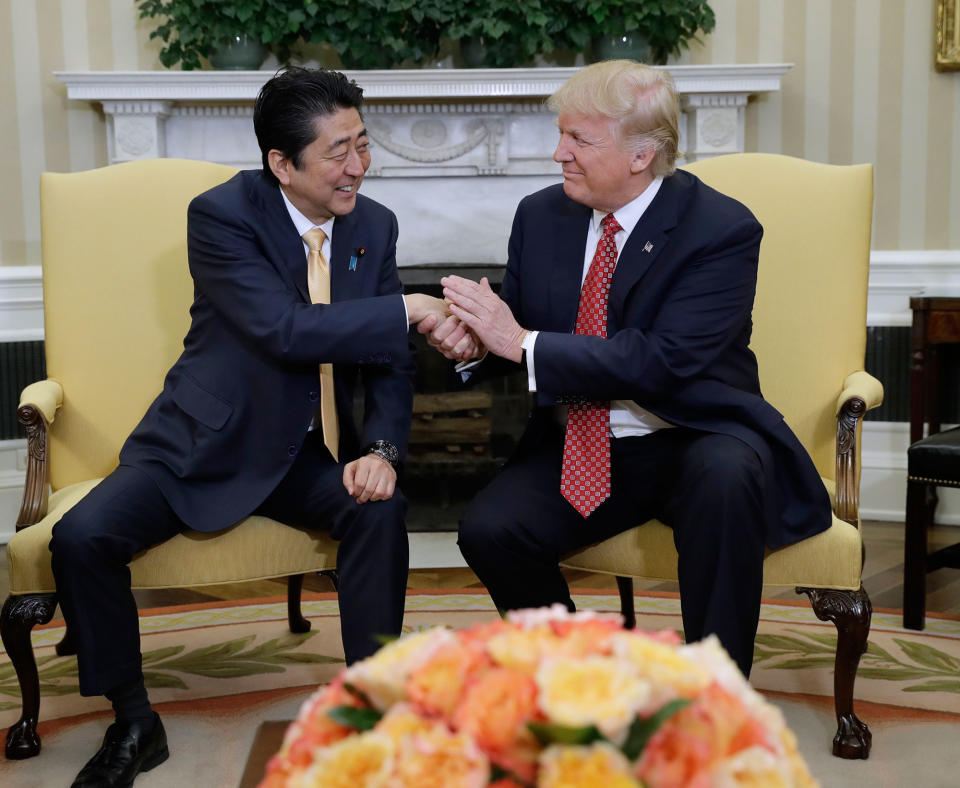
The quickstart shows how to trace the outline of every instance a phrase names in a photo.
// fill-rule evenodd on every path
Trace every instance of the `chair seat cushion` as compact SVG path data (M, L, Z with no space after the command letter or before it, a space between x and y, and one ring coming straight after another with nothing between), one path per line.
M801 542L768 553L764 563L764 584L854 590L860 588L862 550L859 529L834 516L831 528ZM677 554L673 541L673 530L657 520L652 520L604 541L569 555L560 562L562 566L591 572L666 581L677 581Z
M288 526L266 517L252 516L228 529L215 533L183 532L169 540L137 555L130 564L133 587L138 589L187 587L256 580L333 569L336 565L337 543L323 532ZM16 533L7 546L11 595L52 593L55 589L49 546L53 527L67 511L101 480L95 479L63 488L50 496L47 515L39 522Z
M940 484L960 484L960 427L936 433L913 444L908 449L908 479Z

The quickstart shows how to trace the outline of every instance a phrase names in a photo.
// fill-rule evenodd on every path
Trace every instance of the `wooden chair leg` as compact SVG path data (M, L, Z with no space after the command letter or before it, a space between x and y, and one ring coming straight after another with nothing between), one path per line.
M797 593L806 593L810 599L814 611L819 619L833 621L838 631L837 651L835 661L834 690L835 707L838 729L833 741L833 755L847 759L867 759L870 753L872 736L867 725L858 719L853 709L854 682L860 658L866 650L872 614L872 604L862 585L857 591L850 591L827 589L797 588Z
M924 483L908 480L905 522L904 550L903 627L920 631L924 628L925 614L927 539L927 529L930 511L934 506L928 495L929 487Z
M633 629L636 625L634 599L634 585L632 577L627 577L617 576L616 580L619 592L621 607L621 611L624 621L624 625L626 629Z
M338 570L332 569L330 570L324 570L320 571L319 575L325 576L329 578L332 584L335 591L338 591L339 587L339 579L337 571Z
M288 620L289 628L292 633L302 633L309 632L311 628L311 622L303 617L301 609L301 596L303 581L305 576L301 574L299 575L292 575L288 577Z
M59 656L69 656L76 655L77 651L70 627L65 627L64 634L61 640L55 647L55 653Z
M0 613L0 636L17 675L21 693L22 705L21 718L8 729L5 752L7 759L23 759L36 756L41 748L41 740L37 733L40 700L39 677L31 641L31 630L35 625L47 623L51 619L56 608L56 597L52 594L8 596Z

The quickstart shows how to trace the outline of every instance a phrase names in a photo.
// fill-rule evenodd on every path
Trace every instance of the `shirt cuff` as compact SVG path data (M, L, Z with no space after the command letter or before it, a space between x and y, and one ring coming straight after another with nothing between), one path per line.
M409 314L404 296L401 293L401 301L403 305L404 315L404 334L409 330Z
M528 389L531 393L537 391L534 360L534 347L539 331L532 331L527 334L522 343L521 346L525 352L525 356L528 375Z

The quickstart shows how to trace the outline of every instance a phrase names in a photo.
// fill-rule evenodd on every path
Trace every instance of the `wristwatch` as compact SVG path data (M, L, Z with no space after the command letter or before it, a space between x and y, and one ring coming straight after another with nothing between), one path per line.
M384 440L377 440L364 447L363 454L374 454L389 464L396 470L399 463L399 453L397 447L393 444Z

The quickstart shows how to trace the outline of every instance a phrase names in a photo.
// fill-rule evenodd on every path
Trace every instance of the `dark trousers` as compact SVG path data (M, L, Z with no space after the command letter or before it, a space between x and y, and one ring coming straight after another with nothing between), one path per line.
M77 648L81 695L98 695L142 675L137 607L131 590L128 564L137 552L170 538L185 528L150 477L139 469L120 465L55 525L51 542L52 562L60 605ZM335 463L319 437L311 434L287 475L256 512L292 525L322 529L339 541L337 560L342 637L347 663L369 656L378 648L377 635L400 635L409 559L404 518L408 504L398 489L390 500L357 504L342 486L342 466Z
M672 527L679 556L679 582L685 638L691 643L713 632L747 676L750 671L760 608L764 541L759 457L748 445L732 437L678 428L660 430L646 436L616 439L611 442L611 496L585 520L560 494L563 433L558 427L535 450L511 462L469 505L460 524L459 544L464 557L488 589L499 609L514 609L562 603L572 610L573 602L557 563L565 553L603 540L655 517Z

